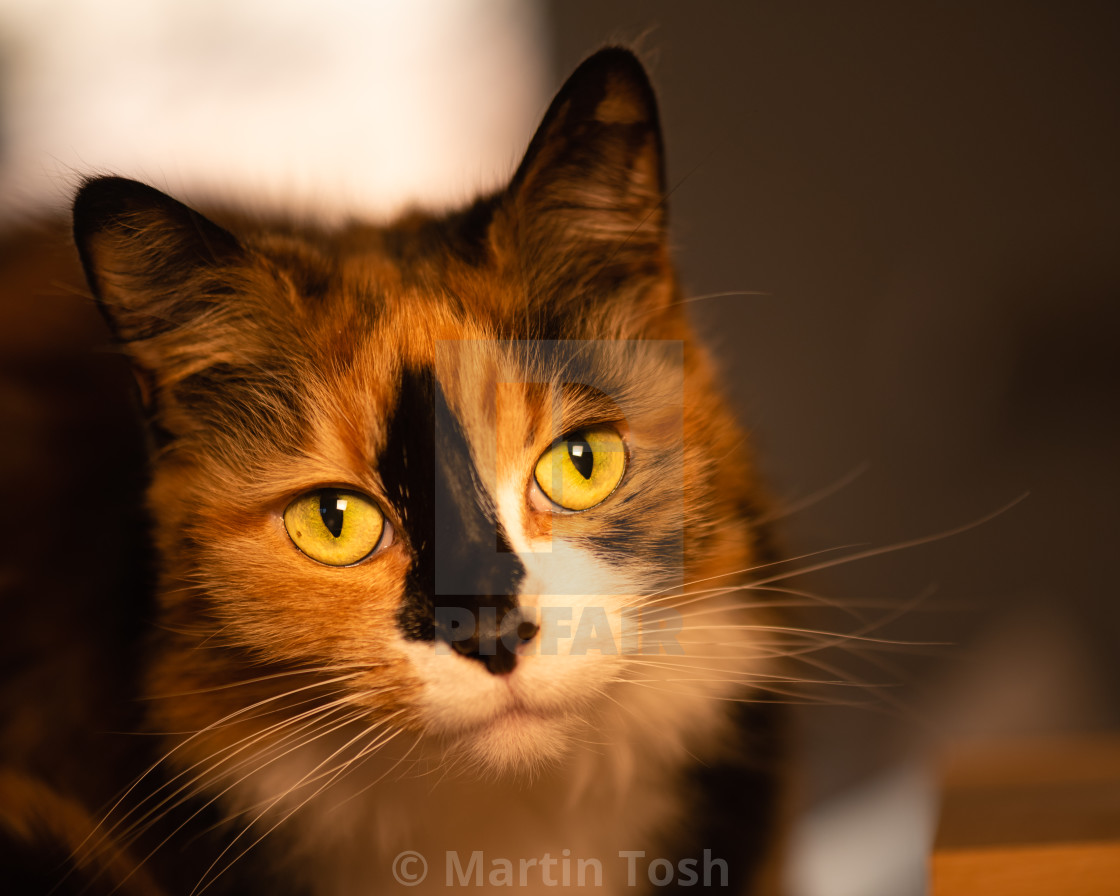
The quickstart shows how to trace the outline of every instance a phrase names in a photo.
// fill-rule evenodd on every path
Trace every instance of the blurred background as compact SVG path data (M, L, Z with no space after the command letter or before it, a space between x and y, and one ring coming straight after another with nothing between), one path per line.
M81 174L106 171L136 176L184 198L230 197L246 204L334 216L387 216L410 200L444 207L498 184L510 174L553 92L583 57L609 41L637 45L658 87L666 135L675 252L696 323L715 345L727 387L786 513L779 524L791 553L840 546L887 547L957 529L947 537L815 573L801 586L859 610L862 618L807 614L808 624L912 643L854 646L827 660L867 687L809 689L799 713L804 779L791 871L800 896L920 893L936 807L935 759L949 745L971 739L1088 733L1120 727L1120 598L1112 581L1120 486L1120 6L1112 2L852 3L458 0L408 2L199 0L190 4L109 0L0 0L0 221L10 226L66 205Z

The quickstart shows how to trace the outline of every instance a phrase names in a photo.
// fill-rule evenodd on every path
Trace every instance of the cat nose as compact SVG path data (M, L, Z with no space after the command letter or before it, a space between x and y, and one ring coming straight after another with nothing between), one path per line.
M539 632L539 627L520 606L508 609L499 619L496 614L474 613L473 631L457 633L448 639L442 631L439 636L448 641L453 650L462 656L481 662L491 674L498 675L510 674L516 666L519 647L532 641Z

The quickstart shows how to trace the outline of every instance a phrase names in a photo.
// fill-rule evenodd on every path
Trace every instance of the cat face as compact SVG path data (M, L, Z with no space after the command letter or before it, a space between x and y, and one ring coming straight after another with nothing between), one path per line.
M357 732L358 750L389 741L434 744L439 755L499 773L560 761L625 700L655 729L671 715L673 730L701 729L713 719L708 698L732 692L758 660L742 650L716 656L708 648L715 625L744 618L731 597L704 584L747 568L758 558L748 524L756 489L736 431L713 391L708 368L685 323L665 244L661 144L654 101L644 73L630 55L614 50L589 59L558 95L507 190L443 217L415 214L385 228L357 226L335 233L285 226L223 228L151 188L113 177L89 181L75 203L75 234L91 286L137 370L155 447L149 503L161 565L161 639L148 688L157 700L154 715L163 730L198 732L185 742L184 757L235 752L291 736L291 718Z

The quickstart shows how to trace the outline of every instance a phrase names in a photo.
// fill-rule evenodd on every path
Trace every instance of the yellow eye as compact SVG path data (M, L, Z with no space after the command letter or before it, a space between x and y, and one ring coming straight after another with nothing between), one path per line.
M386 527L384 516L370 499L359 493L343 489L323 488L302 495L290 504L284 512L284 521L289 537L300 550L316 561L331 566L346 566L354 564L368 556L380 543Z
M542 491L553 503L566 510L579 511L588 509L601 503L612 493L622 479L626 464L625 445L619 433L611 427L599 426L574 431L556 442L539 458L535 468L535 479Z

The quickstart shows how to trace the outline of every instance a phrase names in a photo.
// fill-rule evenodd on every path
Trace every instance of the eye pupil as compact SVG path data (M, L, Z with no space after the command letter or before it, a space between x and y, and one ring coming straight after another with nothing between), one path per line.
M590 480L594 465L594 457L589 443L585 440L571 437L568 441L568 453L572 464L585 480Z
M336 538L340 537L343 528L344 514L347 503L344 499L340 498L337 490L325 489L320 494L320 503L319 510L322 521L327 530Z

